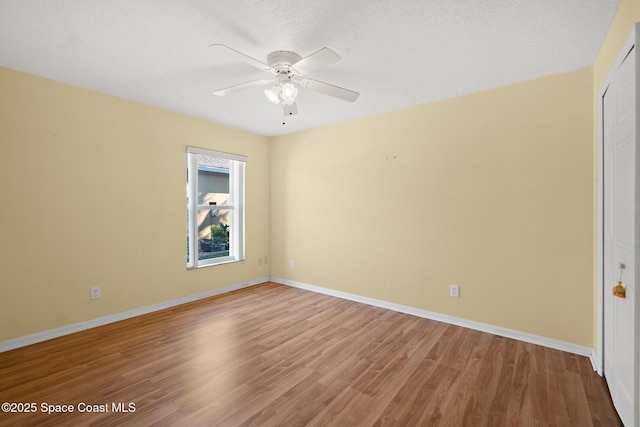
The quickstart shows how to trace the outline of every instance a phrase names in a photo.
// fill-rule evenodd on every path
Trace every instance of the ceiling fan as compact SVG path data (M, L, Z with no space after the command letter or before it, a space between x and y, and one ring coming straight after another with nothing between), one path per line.
M351 102L356 101L359 96L357 92L316 80L301 77L312 71L339 61L341 57L326 46L304 58L294 52L286 51L275 51L269 54L265 63L244 54L223 44L211 44L210 48L215 51L232 56L263 71L270 72L275 77L270 79L266 78L247 82L222 89L212 92L216 95L223 96L251 87L273 84L271 88L265 90L266 98L275 104L282 104L284 116L297 114L296 98L300 87Z

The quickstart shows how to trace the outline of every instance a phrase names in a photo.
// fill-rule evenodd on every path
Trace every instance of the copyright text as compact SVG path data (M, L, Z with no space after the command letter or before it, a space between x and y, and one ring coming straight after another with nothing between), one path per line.
M30 402L5 402L0 406L3 413L45 413L49 414L60 413L71 413L75 412L84 413L131 413L136 411L136 404L133 402L112 402L99 404L80 402L76 404L52 404L44 402L40 403Z

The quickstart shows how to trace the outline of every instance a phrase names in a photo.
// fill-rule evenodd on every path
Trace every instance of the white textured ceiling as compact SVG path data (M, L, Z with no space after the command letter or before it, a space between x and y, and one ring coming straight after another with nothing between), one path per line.
M0 66L26 72L263 135L278 135L501 86L546 75L573 71L593 64L621 0L298 0L262 1L216 0L0 0ZM360 92L360 97L354 104L300 89L297 114L282 125L282 109L266 100L261 86L223 97L211 95L214 90L270 75L229 57L217 55L207 47L213 43L222 43L264 62L268 53L275 50L292 50L304 57L325 46L342 56L342 61L311 73L309 77Z

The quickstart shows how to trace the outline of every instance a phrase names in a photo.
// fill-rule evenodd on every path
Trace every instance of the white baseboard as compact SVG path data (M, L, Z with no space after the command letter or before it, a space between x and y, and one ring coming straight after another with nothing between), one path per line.
M590 356L589 354L589 359L595 372L600 376L604 376L602 371L601 366L599 363L597 353L595 349L592 349Z
M252 286L269 281L269 277L263 277L249 281L195 294L143 307L90 320L21 337L0 342L0 353L51 339L96 327L157 311L221 294Z
M407 306L330 289L272 276L269 280L273 282L336 297L408 314L488 333L567 352L589 358L595 370L595 351L591 348L554 339L518 331L448 315Z

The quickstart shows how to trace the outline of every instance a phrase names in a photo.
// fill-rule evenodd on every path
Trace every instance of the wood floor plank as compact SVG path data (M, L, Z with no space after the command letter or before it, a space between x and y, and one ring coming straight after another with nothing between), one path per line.
M546 361L547 366L558 366L564 369L561 373L548 371L547 380L549 391L562 391L562 393L555 393L553 398L551 398L549 404L552 408L553 422L557 425L572 425L572 420L577 421L581 414L577 414L572 418L570 411L575 408L572 405L572 399L579 398L579 396L567 396L567 390L566 386L567 382L573 382L576 378L576 373L568 370L565 360L559 352L555 351L545 351ZM577 424L573 424L586 427L591 425L590 421L583 419Z
M530 348L532 344L524 343L518 343L516 356L509 399L507 406L503 425L508 426L516 426L520 424L521 420L527 418L526 410L529 408L526 406L527 400L525 397L529 386L528 377L528 373L530 368L531 358Z
M548 380L550 373L549 373L545 357L545 349L542 347L534 346L532 349L532 358L531 369L529 372L529 381L531 385L530 392L532 417L535 422L541 425L552 425L552 420L558 415L552 412L552 408L550 404L551 400L559 397L561 395L549 396L549 392L554 392L558 394L559 390L555 390L549 387ZM554 374L558 374L561 372L555 371Z
M470 420L472 413L467 413L463 410L476 391L475 385L482 368L482 362L489 347L492 336L488 334L481 333L476 331L467 331L471 334L478 337L478 341L474 340L476 344L469 356L466 364L461 371L459 379L450 390L448 397L449 400L445 410L449 414L447 419L451 421L450 425L454 426L471 425Z
M0 354L0 402L37 403L36 413L0 413L0 426L61 426L180 425L201 426L539 426L621 426L603 382L592 370L588 358L413 316L272 283L267 283L73 334ZM73 413L44 414L41 409L42 404L68 404L76 408ZM78 408L85 403L108 406L109 412L81 412ZM117 412L118 407L133 402L135 411Z

